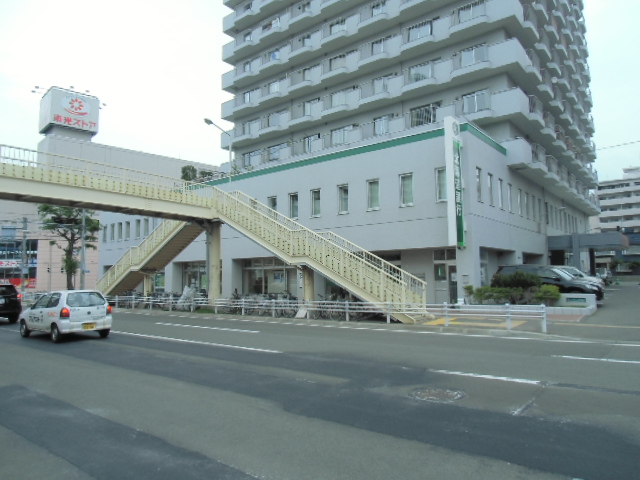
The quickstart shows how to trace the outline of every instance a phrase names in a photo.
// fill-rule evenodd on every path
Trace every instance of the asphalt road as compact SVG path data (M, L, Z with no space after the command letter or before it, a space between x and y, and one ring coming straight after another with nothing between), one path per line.
M56 345L43 335L20 338L17 325L0 324L0 479L220 479L460 479L636 479L640 465L640 343L558 338L447 334L401 325L237 318L186 313L116 312L114 330L107 340L95 334L75 335Z

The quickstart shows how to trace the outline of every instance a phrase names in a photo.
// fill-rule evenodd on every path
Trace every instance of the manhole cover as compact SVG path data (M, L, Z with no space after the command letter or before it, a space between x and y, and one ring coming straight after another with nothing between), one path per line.
M464 392L457 390L445 389L441 388L430 387L426 388L419 388L412 391L410 396L419 400L444 403L452 402L465 396Z

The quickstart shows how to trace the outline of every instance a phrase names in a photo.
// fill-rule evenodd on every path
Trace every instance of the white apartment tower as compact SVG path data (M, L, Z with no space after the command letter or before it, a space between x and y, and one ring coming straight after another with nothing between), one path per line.
M276 0L223 0L232 12L224 18L224 30L233 40L223 47L223 59L233 68L223 76L223 88L235 97L222 105L222 117L235 125L230 136L222 135L223 146L233 149L235 168L231 189L238 189L315 230L329 230L425 279L430 286L429 301L448 301L461 297L463 284L486 285L499 263L548 263L547 237L587 232L589 216L597 215L595 157L583 0L310 0L295 2ZM233 280L223 283L223 294L236 287L246 293L296 287L296 274L261 248L227 229L222 274ZM332 286L316 282L318 293L326 293Z

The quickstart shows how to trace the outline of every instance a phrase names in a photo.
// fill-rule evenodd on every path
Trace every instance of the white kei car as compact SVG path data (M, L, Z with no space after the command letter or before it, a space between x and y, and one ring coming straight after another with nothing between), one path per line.
M112 308L106 299L99 291L91 290L66 290L46 293L37 300L30 308L24 309L20 315L20 333L22 337L28 337L32 331L40 331L50 334L51 340L56 343L60 341L65 333L97 331L103 339L109 335L112 324Z

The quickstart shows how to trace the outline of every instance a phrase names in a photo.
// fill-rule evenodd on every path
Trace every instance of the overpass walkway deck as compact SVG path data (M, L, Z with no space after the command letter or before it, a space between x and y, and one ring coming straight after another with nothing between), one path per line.
M341 237L329 232L315 232L294 221L239 191L227 192L206 183L195 183L142 171L54 154L0 145L0 198L16 201L50 204L159 217L165 219L159 232L145 239L140 246L130 251L99 280L98 287L106 293L113 293L139 280L145 268L158 268L169 263L198 233L203 222L223 222L259 244L289 264L313 269L365 301L389 303L399 321L414 323L414 319L403 313L403 304L426 304L426 282Z

